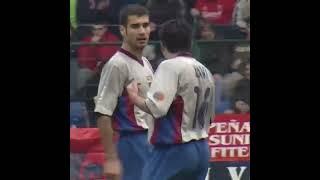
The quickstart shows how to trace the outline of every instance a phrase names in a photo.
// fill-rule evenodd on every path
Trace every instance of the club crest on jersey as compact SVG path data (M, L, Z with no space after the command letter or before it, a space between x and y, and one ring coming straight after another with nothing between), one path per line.
M160 101L164 100L164 94L161 92L156 92L153 94L153 98L158 101Z
M146 78L149 86L150 88L152 81L152 76L148 76Z
M146 76L148 82L152 81L152 76Z

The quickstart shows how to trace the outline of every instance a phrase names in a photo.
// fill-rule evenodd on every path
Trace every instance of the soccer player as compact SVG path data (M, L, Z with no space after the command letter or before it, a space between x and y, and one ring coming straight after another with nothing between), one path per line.
M209 149L207 139L211 119L214 115L214 80L209 70L203 65L195 59L191 57L191 28L186 22L178 20L170 20L163 24L159 32L161 44L161 49L167 60L162 62L155 73L154 78L146 98L140 96L137 92L141 87L134 79L127 87L127 91L131 100L141 109L146 112L151 114L154 118L153 122L149 125L148 139L153 146L151 156L148 160L143 170L143 174L141 180L204 180L207 173L209 162Z
M147 139L147 131L148 127L146 123L147 119L152 119L152 116L142 111L132 103L129 99L125 88L131 79L137 80L140 85L139 95L145 98L153 77L153 71L151 66L147 59L141 56L143 49L148 43L150 32L148 11L145 7L138 5L128 5L120 11L120 32L123 37L123 42L119 51L115 53L105 65L102 71L98 89L98 93L95 99L95 111L98 115L97 122L105 152L104 175L111 179L120 179L120 175L122 180L140 180L141 174L146 159L149 155L149 145ZM114 130L118 132L120 136L117 146L113 143L112 139Z

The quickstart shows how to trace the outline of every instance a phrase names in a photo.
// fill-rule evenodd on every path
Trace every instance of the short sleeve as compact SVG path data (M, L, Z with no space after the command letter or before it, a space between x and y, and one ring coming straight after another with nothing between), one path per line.
M102 71L99 84L97 97L96 95L95 100L95 110L93 111L103 114L107 115L112 116L113 113L117 105L118 99L121 95L123 91L124 87L124 83L126 79L125 71L120 69L119 67L110 62L109 62L107 63L106 63Z

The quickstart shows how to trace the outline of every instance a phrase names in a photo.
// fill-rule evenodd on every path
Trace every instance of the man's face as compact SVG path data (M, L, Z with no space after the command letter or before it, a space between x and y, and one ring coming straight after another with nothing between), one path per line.
M239 100L235 102L236 104L235 103L235 108L241 113L246 113L250 111L250 106L246 103L243 101Z
M241 60L242 59L238 58L234 60L231 65L232 70L235 71L239 68L240 63L241 65Z
M125 42L131 47L135 49L143 49L148 43L150 32L149 20L149 16L145 15L140 17L135 15L133 15L128 17L127 26L125 27L122 26L120 30Z
M104 25L93 25L92 30L93 35L95 36L99 36L100 37L104 35L104 34L107 30L106 26Z
M214 31L209 28L210 27L204 27L206 28L202 29L201 34L201 39L208 40L214 40L215 36L215 35Z

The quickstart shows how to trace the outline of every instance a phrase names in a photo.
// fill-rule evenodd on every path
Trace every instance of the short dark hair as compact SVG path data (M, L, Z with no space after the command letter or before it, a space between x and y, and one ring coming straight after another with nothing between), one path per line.
M126 26L128 22L128 17L132 15L135 15L139 17L146 15L149 16L149 12L147 8L143 6L136 4L129 4L121 9L119 17L119 21L120 25Z
M191 51L192 32L192 28L191 27L185 20L181 19L173 19L175 20L171 20L167 21L161 25L159 32L159 36L161 43L162 41L163 46L167 48L169 52L174 53L182 51Z

